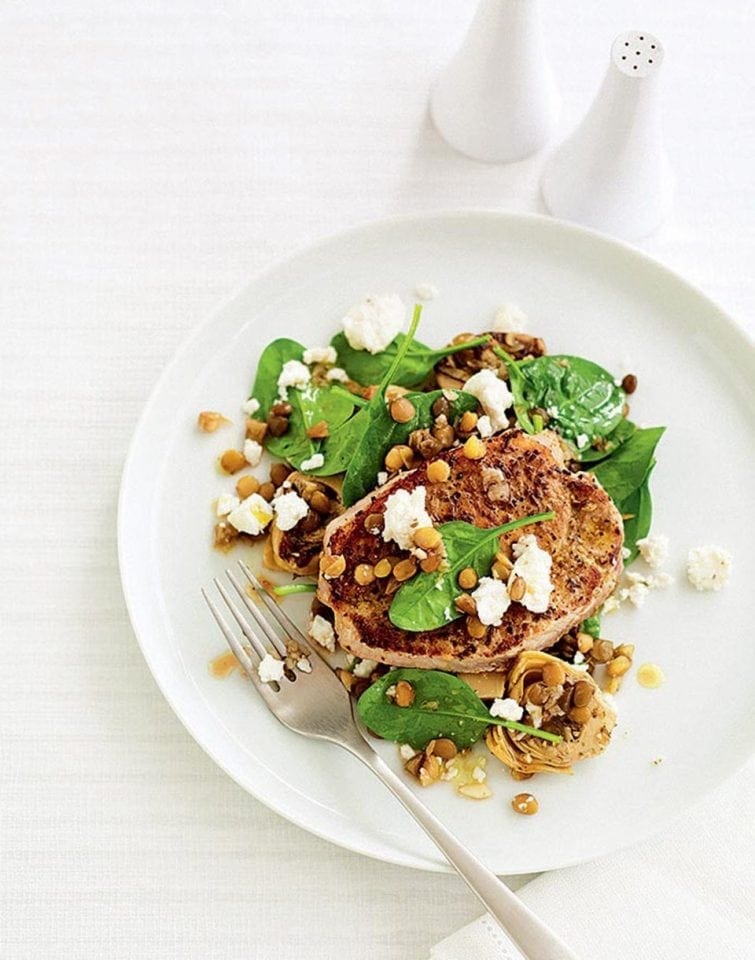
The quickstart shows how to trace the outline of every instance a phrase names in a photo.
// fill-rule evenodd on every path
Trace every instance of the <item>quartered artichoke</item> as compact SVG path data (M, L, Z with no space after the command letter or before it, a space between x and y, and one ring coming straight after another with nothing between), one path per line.
M486 739L489 750L516 774L526 776L541 772L571 773L572 763L600 754L607 745L616 722L616 715L589 674L546 653L526 650L517 657L508 674L504 696L515 700L526 710L521 722L561 735L561 743L554 743L499 726L491 727Z

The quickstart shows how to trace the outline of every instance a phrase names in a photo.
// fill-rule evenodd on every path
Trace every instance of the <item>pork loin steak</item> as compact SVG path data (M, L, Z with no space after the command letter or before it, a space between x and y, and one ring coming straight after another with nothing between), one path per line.
M534 437L512 428L489 440L484 458L476 461L466 458L460 446L441 454L452 470L446 483L428 483L426 463L391 480L330 523L325 534L323 556L344 555L348 564L342 576L329 580L319 575L318 598L334 611L336 632L341 645L355 655L391 665L466 672L497 670L523 649L546 649L597 609L614 588L622 568L623 521L611 499L592 475L565 470L556 438L546 432ZM395 627L389 620L392 578L378 579L363 587L353 579L357 564L374 564L383 557L405 557L409 554L366 528L365 517L384 512L387 499L398 489L410 490L425 485L427 510L436 525L452 520L463 520L485 529L533 514L554 510L556 518L505 534L510 544L526 533L534 533L540 546L553 556L551 578L554 586L548 611L535 615L520 604L512 602L499 627L489 627L482 640L468 636L463 617L441 628L424 632L408 632Z

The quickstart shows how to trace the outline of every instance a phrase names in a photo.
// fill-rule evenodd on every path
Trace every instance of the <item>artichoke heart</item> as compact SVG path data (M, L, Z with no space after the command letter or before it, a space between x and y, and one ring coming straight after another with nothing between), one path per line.
M491 752L516 774L529 775L541 772L571 773L572 763L600 754L607 747L617 716L589 674L544 652L524 651L516 658L507 676L505 696L516 700L524 709L523 723L545 729L562 737L561 742L555 743L499 726L491 727L485 739ZM545 683L543 671L550 663L547 673L551 684ZM563 682L553 683L553 673L563 677ZM581 706L575 708L575 697Z
M270 536L265 546L264 563L269 569L282 570L298 575L317 575L325 528L329 521L344 512L340 496L340 480L336 478L325 479L310 477L298 472L292 472L287 478L288 487L304 499L310 508L308 514L290 530L282 531L275 520L271 526Z

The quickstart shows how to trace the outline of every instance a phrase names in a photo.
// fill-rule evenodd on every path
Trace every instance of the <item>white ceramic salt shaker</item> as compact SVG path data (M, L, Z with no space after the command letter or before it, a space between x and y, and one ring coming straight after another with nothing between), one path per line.
M630 240L643 238L658 227L669 212L673 194L673 177L663 141L660 101L659 76L664 54L662 43L647 31L631 31L621 35L613 42L607 74L586 117L573 133L558 149L545 169L541 186L544 201L550 213Z
M554 132L560 105L560 100L543 42L539 0L482 0L462 44L442 73L431 95L430 107L433 120L438 131L452 147L473 158L486 161L512 161L526 157L540 149Z

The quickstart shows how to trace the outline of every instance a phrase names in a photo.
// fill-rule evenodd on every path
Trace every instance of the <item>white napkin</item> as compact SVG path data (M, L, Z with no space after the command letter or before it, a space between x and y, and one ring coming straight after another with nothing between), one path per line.
M746 960L755 958L755 895L752 882L755 853L755 762L750 765L673 824L666 836L588 864L542 875L518 891L523 901L552 926L582 960ZM431 950L430 960L521 960L521 954L486 915L443 940Z

